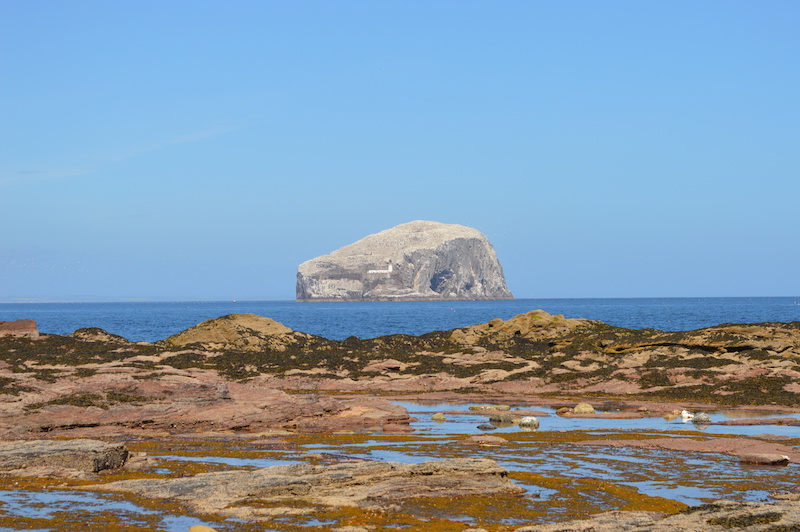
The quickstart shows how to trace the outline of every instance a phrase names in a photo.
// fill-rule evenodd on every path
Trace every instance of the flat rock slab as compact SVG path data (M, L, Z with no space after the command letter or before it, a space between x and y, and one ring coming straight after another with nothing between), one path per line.
M785 501L770 503L757 503L722 501L716 501L711 503L686 508L680 512L667 516L655 512L617 511L600 514L591 518L555 524L529 526L518 528L514 532L563 532L567 531L606 532L701 532L729 532L733 530L760 531L781 531L800 530L800 506L795 502Z
M97 440L80 439L76 440L47 440L17 441L0 443L0 471L8 471L35 468L61 468L91 473L96 473L103 470L117 468L125 464L128 457L128 450L121 444L111 444Z
M788 417L786 418L766 418L725 420L725 421L716 422L710 423L714 425L735 426L746 426L771 425L800 426L800 419Z
M489 459L450 459L412 464L389 462L362 462L327 465L297 464L264 468L258 470L205 473L190 477L171 479L134 479L93 486L97 490L133 493L147 498L180 501L200 512L233 513L240 517L252 517L258 515L258 508L252 508L250 512L243 511L247 503L274 502L289 504L293 502L342 506L385 506L402 499L417 497L449 497L465 495L478 495L502 492L515 494L525 492L507 478L507 471Z
M345 399L322 395L288 393L254 383L230 382L213 372L200 370L184 371L177 375L169 369L146 370L145 375L155 375L159 378L135 379L130 374L101 371L75 382L64 381L27 393L26 401L0 401L0 438L13 439L30 435L41 437L102 438L121 433L181 433L198 431L260 431L277 428L308 432L345 431L410 432L412 420L405 408L378 397L360 397ZM132 400L115 401L109 390Z
M704 439L682 438L650 438L641 440L627 439L610 439L576 442L581 445L618 447L624 446L651 449L660 449L684 452L717 453L727 454L741 458L746 457L763 457L767 455L774 455L783 456L787 462L800 463L800 449L791 446L778 443L746 438L716 438ZM762 459L750 463L765 463Z
M14 321L0 321L0 336L9 336L33 338L38 338L39 334L35 320L16 320Z
M461 440L461 443L472 445L493 446L499 446L507 444L508 440L498 436L486 435L482 435L473 435Z

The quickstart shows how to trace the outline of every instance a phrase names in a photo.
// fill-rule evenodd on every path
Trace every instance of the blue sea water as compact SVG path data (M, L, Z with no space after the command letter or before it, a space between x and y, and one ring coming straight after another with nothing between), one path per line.
M295 330L339 340L351 336L368 338L397 333L414 335L483 323L495 318L508 319L516 315L539 309L570 318L587 318L626 328L654 328L667 331L691 330L726 323L789 322L800 320L800 297L734 297L730 298L623 298L601 299L523 299L496 301L322 303L299 303L292 301L141 302L89 303L0 303L0 321L34 319L42 333L67 334L84 327L98 327L133 341L154 341L163 339L208 319L235 313L252 313L274 319Z

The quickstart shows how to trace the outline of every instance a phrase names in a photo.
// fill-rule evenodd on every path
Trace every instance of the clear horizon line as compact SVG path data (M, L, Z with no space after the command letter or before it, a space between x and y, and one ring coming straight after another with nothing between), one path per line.
M51 303L55 304L84 303L246 303L269 302L283 302L316 303L313 301L298 302L295 298L223 298L179 298L171 299L135 297L104 298L106 297L68 298L30 297L11 297L9 298L0 298L0 304L44 304ZM519 297L508 300L475 300L484 302L491 301L559 300L638 299L724 299L747 298L783 298L800 300L800 296L784 295L735 295L731 296L613 296L609 297L601 296L580 297L576 296L546 297ZM438 302L449 302L453 303L474 301L472 300L441 300L413 301L415 303ZM326 301L326 303L373 303L377 301ZM410 301L378 301L378 303L401 303Z

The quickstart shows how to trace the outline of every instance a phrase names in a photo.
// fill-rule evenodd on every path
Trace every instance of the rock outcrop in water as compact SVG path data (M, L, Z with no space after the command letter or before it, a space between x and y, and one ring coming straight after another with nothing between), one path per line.
M8 336L34 338L39 336L35 320L16 320L14 321L0 321L0 336Z
M509 299L513 297L506 284L502 268L488 239L477 230L459 225L425 221L414 221L371 235L331 253L302 263L298 268L296 292L298 301L431 300L482 300Z

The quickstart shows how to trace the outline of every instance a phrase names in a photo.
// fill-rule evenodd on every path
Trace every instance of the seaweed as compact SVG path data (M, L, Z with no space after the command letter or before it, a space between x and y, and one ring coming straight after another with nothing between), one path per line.
M82 407L97 407L107 409L108 407L105 403L102 395L91 393L81 393L62 396L45 402L32 403L25 406L25 410L30 411L37 410L47 406L56 405L68 405Z
M720 517L707 520L707 524L722 526L725 528L747 528L759 524L769 524L780 520L783 514L776 512L768 512L759 514L745 514L736 516Z

